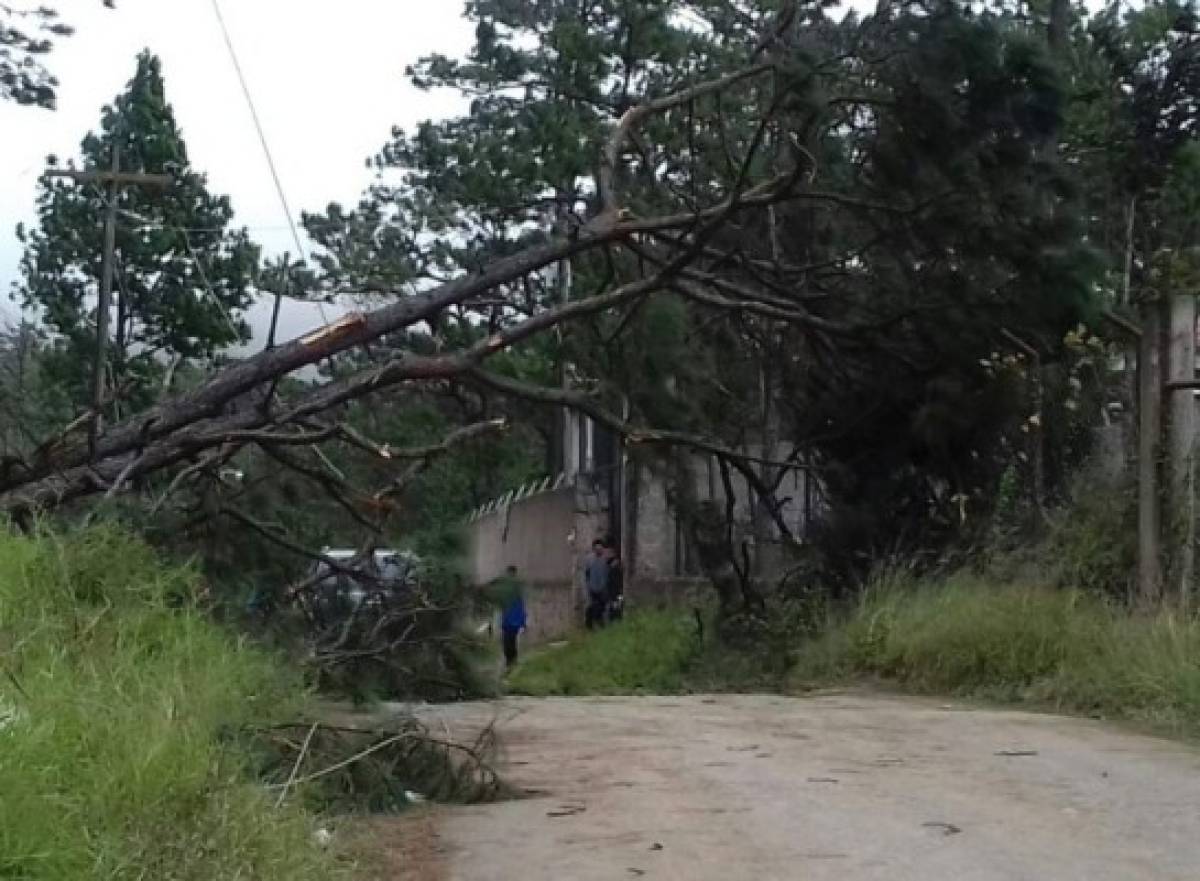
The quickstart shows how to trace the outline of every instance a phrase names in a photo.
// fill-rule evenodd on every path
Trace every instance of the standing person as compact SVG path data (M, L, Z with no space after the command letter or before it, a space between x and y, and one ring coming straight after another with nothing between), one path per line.
M624 579L623 566L620 556L613 548L610 554L607 593L608 620L612 622L621 620L623 616L624 586Z
M598 539L593 542L591 555L586 562L584 570L584 582L587 605L585 617L585 625L589 630L604 626L608 594L609 564L606 546L602 540Z
M508 565L506 575L502 581L502 603L501 626L503 650L507 669L511 669L518 661L518 647L519 635L528 628L523 586L517 578L517 567Z

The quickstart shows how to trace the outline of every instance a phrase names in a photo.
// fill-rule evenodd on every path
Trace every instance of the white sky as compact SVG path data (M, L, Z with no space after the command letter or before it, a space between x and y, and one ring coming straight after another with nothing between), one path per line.
M433 51L459 56L471 45L471 25L462 18L462 0L222 0L222 8L251 88L293 212L323 209L331 200L353 205L372 176L363 161L386 143L393 124L411 128L421 119L446 117L462 109L459 97L446 93L423 93L410 87L403 74L406 65ZM134 73L136 53L148 47L162 58L167 91L196 169L207 173L212 191L231 195L238 225L245 225L268 253L296 252L264 156L224 44L210 0L118 0L118 10L105 10L99 0L58 0L63 19L79 28L73 37L59 41L49 63L61 82L58 109L52 112L0 102L0 309L9 319L19 313L8 297L21 253L14 226L33 220L36 183L47 155L75 157L84 134L99 127L101 107L115 97ZM282 329L285 339L319 323L315 309L300 306L290 309ZM270 313L265 303L251 317L251 323L262 327L261 312Z

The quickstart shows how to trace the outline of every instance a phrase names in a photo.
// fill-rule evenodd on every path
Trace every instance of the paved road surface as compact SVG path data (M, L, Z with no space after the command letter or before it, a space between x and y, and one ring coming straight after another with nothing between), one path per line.
M1200 753L1187 746L1134 735L1097 723L1021 713L967 710L931 702L847 695L802 699L756 696L507 701L428 710L431 723L464 738L490 718L498 718L504 746L502 769L512 782L540 793L529 799L489 806L440 809L431 816L401 822L384 833L424 838L405 843L396 878L418 881L775 881L1177 881L1200 880Z

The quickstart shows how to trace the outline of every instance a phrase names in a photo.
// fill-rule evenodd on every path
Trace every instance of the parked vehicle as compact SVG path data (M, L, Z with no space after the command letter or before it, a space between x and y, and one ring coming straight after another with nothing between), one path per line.
M351 617L359 617L369 612L375 617L401 602L419 586L420 560L416 555L402 551L382 549L363 559L357 559L360 552L350 549L324 548L320 554L342 568L336 568L324 560L314 563L309 575L318 578L310 593L310 612L319 623L326 625Z

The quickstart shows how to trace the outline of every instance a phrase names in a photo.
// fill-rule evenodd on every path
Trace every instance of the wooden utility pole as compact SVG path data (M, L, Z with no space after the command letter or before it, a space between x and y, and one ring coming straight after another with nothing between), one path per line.
M283 298L288 291L290 278L290 254L286 251L283 256L283 261L280 276L280 288L275 296L266 349L271 350L275 348L277 332Z
M1196 303L1194 294L1189 291L1173 293L1170 300L1169 375L1169 461L1168 526L1170 539L1170 589L1183 606L1189 605L1195 573L1195 555L1194 546L1196 526L1194 471L1194 457L1197 430L1195 393L1191 389L1174 387L1175 383L1185 383L1195 379L1196 350Z
M102 425L103 411L106 397L105 380L107 365L107 347L115 265L115 252L118 196L122 187L127 185L167 187L174 181L170 175L130 173L120 171L120 148L114 145L111 170L107 172L94 171L50 170L47 176L68 178L78 183L90 183L108 186L108 192L101 277L97 315L96 345L93 364L92 403L89 425L89 451L94 455Z
M1138 566L1137 581L1138 601L1144 604L1154 604L1160 599L1162 585L1161 498L1158 461L1162 434L1163 364L1161 340L1162 333L1161 304L1155 299L1142 304L1142 333L1139 345L1138 370L1138 408L1139 420L1138 443Z

